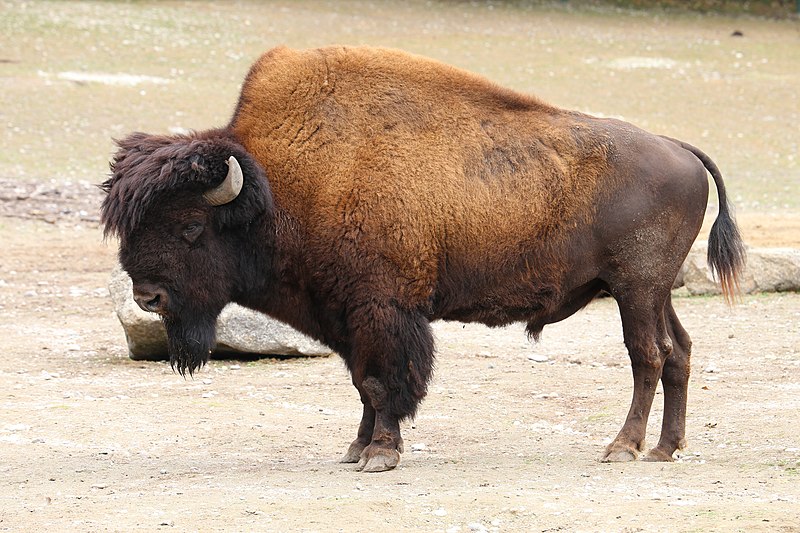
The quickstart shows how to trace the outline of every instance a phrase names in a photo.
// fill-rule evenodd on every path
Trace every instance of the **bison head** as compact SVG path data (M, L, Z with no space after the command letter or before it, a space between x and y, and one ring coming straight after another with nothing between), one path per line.
M193 372L207 361L215 342L216 319L223 308L243 290L243 265L254 264L256 254L269 251L271 242L264 242L273 221L272 198L264 172L258 164L230 134L221 130L184 136L158 136L136 133L118 142L119 149L111 164L111 176L101 187L107 194L101 206L101 217L106 235L116 234L120 239L119 260L132 279L134 298L142 309L160 314L167 332L171 363L182 375Z

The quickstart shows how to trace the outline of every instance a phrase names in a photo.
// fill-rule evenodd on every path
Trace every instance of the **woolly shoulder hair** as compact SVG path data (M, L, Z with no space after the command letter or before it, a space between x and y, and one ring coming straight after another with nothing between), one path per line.
M229 131L223 130L211 130L206 132L169 136L153 135L137 132L117 141L118 149L110 164L110 177L99 187L107 194L101 205L101 221L104 226L104 236L115 235L123 239L127 238L139 227L149 210L160 202L169 201L171 195L178 194L195 195L201 203L203 192L218 185L224 180L228 170L227 159L232 155L239 161L244 177L244 184L238 197L229 203L215 208L215 219L220 227L245 224L262 212L273 209L272 198L264 171Z

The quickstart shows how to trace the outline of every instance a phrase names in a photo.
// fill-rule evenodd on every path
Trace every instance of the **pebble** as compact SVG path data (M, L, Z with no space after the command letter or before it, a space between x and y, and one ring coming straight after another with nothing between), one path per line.
M427 451L427 445L423 443L416 443L418 444L413 444L411 447L412 452L420 452Z
M479 523L470 523L469 522L468 527L471 531L482 532L486 532L488 531L486 527Z
M447 511L443 508L439 508L431 512L433 515L442 517L447 515Z
M703 372L706 373L717 373L719 372L719 368L713 363L709 363L704 369Z
M539 354L533 354L526 357L531 361L539 363L547 362L551 359L548 356Z

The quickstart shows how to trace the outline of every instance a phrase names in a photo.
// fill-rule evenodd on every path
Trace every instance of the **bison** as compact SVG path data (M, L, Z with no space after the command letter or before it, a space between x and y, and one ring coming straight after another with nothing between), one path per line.
M331 347L344 359L364 408L357 436L342 459L370 472L394 469L404 448L398 423L413 416L426 393L434 365L434 341L429 323L440 318L498 326L523 321L531 338L538 338L545 325L566 319L601 293L609 293L618 304L633 374L633 399L623 427L602 455L602 461L634 461L644 448L646 424L659 379L663 385L665 406L660 440L644 459L667 462L684 443L691 342L671 304L670 291L680 267L701 227L708 197L708 170L719 195L719 213L709 235L708 260L729 299L736 293L745 250L730 210L720 170L708 156L688 143L648 133L626 122L559 109L537 98L502 88L479 76L425 58L398 51L365 47L294 50L282 47L267 52L249 70L230 123L224 128L173 136L134 133L118 142L101 210L105 234L119 236L119 260L132 279L134 298L143 309L160 314L167 330L171 364L181 375L191 374L207 361L215 342L215 318L232 301L275 317Z

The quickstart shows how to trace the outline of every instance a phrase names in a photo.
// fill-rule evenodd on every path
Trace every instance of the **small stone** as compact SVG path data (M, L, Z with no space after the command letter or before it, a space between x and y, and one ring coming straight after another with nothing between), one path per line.
M436 516L442 517L447 515L447 511L443 508L439 508L433 511L432 510L432 514Z
M530 360L534 362L541 363L547 362L551 359L548 356L539 354L533 354L526 357Z
M427 451L427 445L423 443L416 443L411 446L412 453L413 452L420 452Z
M486 532L488 531L486 527L479 523L470 523L469 522L468 527L471 531L482 532Z
M713 363L709 363L704 369L703 372L706 373L717 373L719 372L719 368Z

